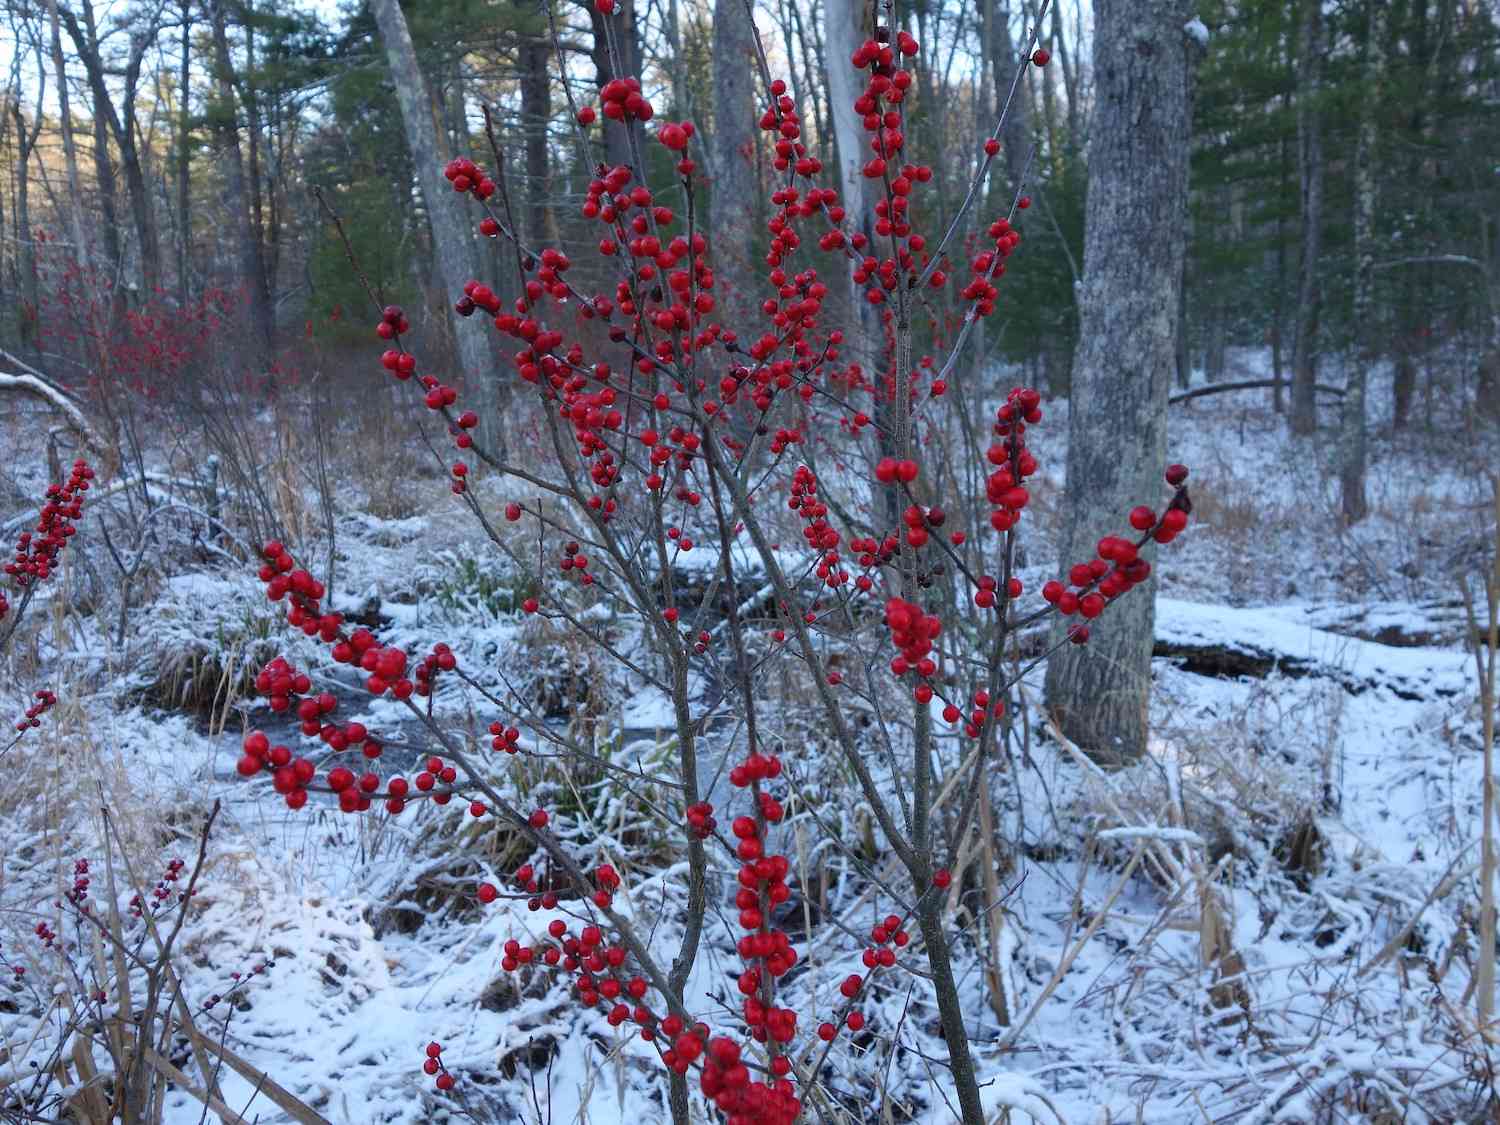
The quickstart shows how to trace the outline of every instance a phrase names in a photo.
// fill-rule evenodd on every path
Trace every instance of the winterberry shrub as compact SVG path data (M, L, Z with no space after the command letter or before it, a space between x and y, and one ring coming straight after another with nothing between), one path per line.
M319 641L351 690L400 702L431 736L431 755L412 778L380 770L381 733L333 719L340 700L282 658L263 668L256 688L325 750L297 752L256 730L245 738L239 773L266 776L292 809L317 796L352 814L451 802L527 842L533 856L501 880L475 886L478 903L523 899L545 922L503 946L506 971L557 973L580 1005L639 1036L670 1074L672 1117L688 1121L691 1086L735 1125L799 1121L832 1049L870 1026L870 996L906 964L918 968L935 1001L963 1121L984 1119L944 913L954 866L1023 674L1008 647L1019 631L1062 616L1065 644L1085 644L1116 601L1151 577L1150 553L1183 531L1190 509L1182 466L1166 469L1164 495L1122 514L1121 529L1040 589L1031 609L1015 558L1040 463L1028 440L1043 420L1041 395L1030 388L948 395L969 329L996 309L1006 260L1021 245L1019 186L1007 212L984 219L968 261L953 261L955 232L981 194L979 180L941 238L929 241L916 222L932 172L909 150L905 112L919 43L884 26L849 61L864 77L854 104L870 146L860 168L874 203L841 198L804 139L799 106L760 56L761 116L775 179L757 320L725 322L711 240L694 207L701 181L692 122L659 120L639 80L622 76L602 86L598 107L580 104L563 78L582 147L594 153L599 129L624 130L632 164L599 164L580 212L599 229L593 264L616 279L602 290L577 280L571 256L518 237L498 145L488 167L462 156L444 171L516 279L512 300L474 279L455 298L459 314L486 319L509 352L507 377L531 394L544 436L542 466L522 465L476 441L477 415L405 345L411 327L401 307L380 307L372 331L384 347L378 366L444 422L455 450L448 485L502 552L516 559L515 531L536 537L535 593L520 608L578 634L670 700L675 721L674 787L686 904L676 949L653 946L622 899L627 881L586 842L561 834L555 811L514 800L434 710L437 684L453 676L496 706L489 748L511 757L556 740L519 701L498 700L444 643L418 655L386 642L325 604L325 588L282 541L266 542L259 576L294 628ZM806 811L793 777L815 748L836 754L904 877L848 972L816 1011L787 1003L789 977L805 956L784 925L794 893L786 823ZM693 1010L685 985L724 907L730 907L739 999L730 1012ZM709 711L739 718L730 742L729 792L717 808L699 762ZM694 603L680 594L673 571L703 548L712 555L710 593ZM794 717L756 688L773 668L806 686ZM957 448L935 439L966 401L985 405ZM588 611L601 604L632 624L629 643L607 636ZM434 1042L423 1067L445 1091L456 1081ZM998 149L999 121L976 159L982 178ZM692 688L709 671L725 691L707 701ZM1033 38L1017 66L1047 65ZM671 183L642 179L650 166L669 167ZM611 3L593 0L612 38Z

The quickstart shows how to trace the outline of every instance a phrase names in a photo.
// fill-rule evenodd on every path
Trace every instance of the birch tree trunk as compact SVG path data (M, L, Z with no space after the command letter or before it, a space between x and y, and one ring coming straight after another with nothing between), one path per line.
M464 404L477 412L481 421L475 436L480 445L501 460L505 454L505 430L500 408L504 400L481 318L462 318L452 308L465 283L479 276L477 247L472 236L473 224L465 213L464 201L453 192L441 173L450 156L416 57L416 51L398 0L372 0L371 7L382 37L395 86L404 129L424 201L464 377Z
M1354 213L1353 218L1355 268L1353 302L1353 323L1356 336L1355 354L1347 376L1341 410L1338 448L1342 518L1349 524L1357 522L1369 514L1365 488L1367 454L1366 394L1368 365L1373 361L1374 226L1377 198L1374 159L1376 136L1375 111L1382 39L1377 27L1375 5L1366 6L1361 48L1361 94L1354 169Z
M1192 69L1200 49L1183 28L1193 14L1191 0L1095 0L1094 105L1089 138L1084 276L1080 302L1080 338L1073 365L1062 560L1087 560L1101 534L1117 532L1130 506L1159 500L1166 449L1167 398L1173 371L1186 229ZM1133 761L1146 751L1155 589L1154 581L1111 606L1086 646L1065 645L1048 660L1046 702L1064 733L1102 761Z
M1322 54L1323 50L1321 0L1302 0L1300 43L1301 72L1297 84L1296 109L1301 185L1301 217L1302 231L1297 306L1293 348L1293 378L1289 419L1291 431L1305 436L1316 429L1315 391L1320 292L1318 270L1321 245L1323 178L1323 161L1320 112L1317 102L1321 92Z

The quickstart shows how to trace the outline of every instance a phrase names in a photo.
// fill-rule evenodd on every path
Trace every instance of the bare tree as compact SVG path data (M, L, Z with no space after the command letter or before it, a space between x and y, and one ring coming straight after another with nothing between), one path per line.
M259 353L256 358L263 369L270 362L273 337L273 324L260 229L253 213L247 186L243 152L239 140L232 58L228 41L224 0L209 0L209 12L215 56L215 79L219 104L212 116L223 165L226 200L231 211L237 244L241 278L249 293L249 309L252 331Z
M91 0L79 0L83 17L82 25L70 9L58 10L85 70L94 102L96 147L106 130L117 148L128 193L140 258L142 287L149 293L160 284L160 249L139 139L141 131L137 117L139 76L146 53L155 42L161 23L161 6L147 5L136 11L125 25L130 43L118 74L122 82L118 104L112 97L107 79L117 72L106 60Z
M68 194L66 213L70 236L73 242L73 256L81 265L89 261L83 213L83 201L71 107L71 93L68 83L58 15L57 0L47 0L49 40L48 45L56 84L59 109L59 127L63 145Z
M499 416L500 395L496 372L481 324L467 322L451 309L465 282L478 277L478 256L470 225L459 200L441 173L450 156L446 139L438 126L407 23L397 0L372 0L372 9L384 41L407 141L417 172L443 284L449 296L450 317L465 377L466 398L481 418L475 437L482 445L504 455L504 429Z
M18 234L17 265L20 286L19 333L22 344L30 345L37 335L37 321L39 305L39 281L34 238L30 215L29 184L31 158L36 149L42 126L41 104L45 94L45 69L39 68L38 107L32 123L28 126L21 103L19 83L12 92L9 109L15 124L17 152L15 191L15 223Z
M1151 0L1131 5L1120 0L1097 0L1095 9L1093 118L1089 128L1089 175L1080 339L1072 372L1063 559L1084 558L1101 535L1113 530L1120 511L1158 486L1155 476L1166 454L1166 401L1173 369L1186 227L1191 79L1197 45L1184 29L1192 14L1190 0ZM1131 760L1145 753L1155 588L1148 595L1111 607L1112 626L1087 646L1063 646L1048 660L1046 699L1065 734L1105 760Z

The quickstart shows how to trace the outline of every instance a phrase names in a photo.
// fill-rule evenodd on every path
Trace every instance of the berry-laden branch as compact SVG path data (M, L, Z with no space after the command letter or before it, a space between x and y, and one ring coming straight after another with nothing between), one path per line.
M1069 620L1063 644L1085 644L1113 604L1152 573L1144 553L1182 533L1191 509L1182 465L1166 469L1171 499L1124 516L1132 532L1100 539L1096 556L1042 587L1037 608L1023 611L1016 539L1040 465L1026 438L1042 421L1041 394L1022 386L982 403L983 427L967 426L961 473L934 457L951 375L976 323L992 314L1030 202L1019 183L1004 214L973 220L1011 98L987 141L969 192L934 246L917 221L932 168L913 157L905 110L921 45L886 16L849 62L864 78L853 104L870 147L861 169L872 190L871 214L820 181L823 167L804 142L799 108L756 40L763 103L755 107L774 170L760 298L746 321L729 323L694 197L704 192L691 121L660 121L639 78L616 74L587 105L563 82L584 153L623 151L591 142L596 129L623 129L631 164L595 165L580 215L600 230L584 271L560 248L525 245L511 214L504 148L486 111L492 171L461 155L444 168L452 190L474 201L479 235L496 243L519 285L510 303L477 279L465 283L455 311L490 320L541 426L540 463L524 468L473 441L478 418L436 374L420 373L403 310L375 301L381 368L443 418L455 449L492 470L476 475L464 459L449 466L449 485L512 565L536 568L521 611L573 631L634 684L662 691L671 704L677 755L660 788L687 860L680 944L669 968L615 901L625 881L592 843L560 836L548 808L522 809L450 734L433 694L443 677L456 677L494 709L492 750L526 756L548 747L584 767L594 754L547 731L439 643L418 660L323 607L324 589L280 541L266 543L261 574L270 600L287 602L287 623L326 644L330 662L357 672L368 695L394 697L425 727L435 751L412 779L377 772L383 740L360 724L331 721L339 700L279 656L256 680L273 713L294 711L303 733L328 747L324 763L252 731L237 768L247 777L265 775L293 809L326 792L343 812L399 815L415 801L465 804L470 817L492 817L533 848L529 861L474 890L481 904L522 897L545 921L503 946L506 971L557 973L583 1007L636 1034L672 1076L673 1121L689 1121L686 1078L727 1122L780 1125L823 1111L830 1050L880 1016L865 1003L875 974L899 971L909 932L922 935L908 960L911 980L933 990L963 1125L983 1125L979 1086L954 962L965 940L942 916L949 871L970 831L1011 694L1030 667L1006 670L1017 631L1055 615ZM785 849L789 823L824 823L788 780L829 750L903 871L897 910L873 927L840 1009L811 1027L786 978L806 958L782 923L792 902ZM701 944L717 939L716 904L729 903L741 1006L714 1024L686 1003ZM690 606L675 575L697 546L716 552L705 594ZM733 809L716 809L698 761L705 749L723 750ZM850 277L863 306L859 361L846 354L848 314L833 297ZM433 1042L423 1067L447 1091L459 1080ZM592 0L618 68L613 0ZM797 684L795 705L771 705L774 672ZM623 638L599 628L593 608L623 611ZM945 775L936 749L942 736L965 748ZM1016 73L1050 61L1033 34ZM958 815L938 817L943 795L963 786ZM722 715L737 719L733 734L707 734ZM646 779L623 769L610 774L622 788ZM960 264L948 256L960 238L973 252ZM354 750L366 759L360 771L337 762ZM886 894L885 874L867 876L872 893ZM940 346L939 316L958 329Z
M82 517L84 497L95 475L85 460L75 461L68 479L63 483L49 485L34 529L22 532L18 539L13 559L4 565L4 573L21 592L17 603L13 608L4 590L0 590L0 649L0 656L7 650L38 587L52 575L69 540L76 532L75 522Z

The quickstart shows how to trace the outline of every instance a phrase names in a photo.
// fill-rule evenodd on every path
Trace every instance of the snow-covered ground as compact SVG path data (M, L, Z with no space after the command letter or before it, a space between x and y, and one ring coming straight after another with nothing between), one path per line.
M1029 745L994 777L997 829L1013 850L1000 872L1005 902L996 940L1008 1019L1001 1021L979 943L960 946L966 1012L990 1107L1013 1122L1438 1122L1495 1120L1471 1013L1482 765L1472 657L1463 650L1456 576L1485 546L1484 445L1402 435L1375 440L1370 520L1348 532L1336 520L1335 478L1317 454L1290 442L1258 391L1174 407L1170 457L1192 465L1196 520L1161 565L1152 755L1134 769L1104 775L1048 734L1036 708ZM60 955L31 936L38 919L74 942L82 931L55 904L74 859L102 857L98 777L154 873L173 855L192 861L195 827L212 801L223 801L200 893L179 945L184 991L195 1010L258 964L267 966L198 1018L201 1026L337 1125L462 1121L608 1124L666 1121L664 1073L642 1043L578 1007L562 987L501 971L504 941L543 933L553 914L510 899L479 909L471 893L481 879L502 883L518 857L477 840L460 803L389 818L288 811L268 787L232 772L244 718L234 709L167 710L154 683L220 674L228 661L313 651L284 635L252 574L205 567L158 582L149 608L133 609L128 658L105 643L114 621L55 621L29 656L42 681L76 689L53 730L32 735L5 763L31 796L0 804L0 957L28 971L0 988L0 1081L22 1080L59 1019L49 994L66 985ZM502 696L550 675L608 696L592 738L648 771L671 715L658 695L605 678L584 648L564 646L511 611L512 591L488 572L475 530L447 503L397 524L350 512L339 529L338 608L375 614L384 639L420 651L443 639ZM882 979L866 1036L837 1043L829 1061L849 1121L951 1121L932 1006L916 982L898 972ZM669 830L640 803L598 783L574 795L571 825L627 877L621 903L667 952L676 948L681 872L654 837ZM860 932L889 909L810 822L788 831L786 850L803 873L827 870L820 907ZM837 981L859 964L860 943L817 919L795 939L807 970L788 983L787 1002L814 1022L835 1007ZM722 1012L738 968L728 924L712 926L687 996L697 1011ZM293 1120L251 1082L227 1069L219 1075L225 1103L261 1123ZM495 780L519 795L554 792L559 780L521 757L496 765ZM347 695L338 717L400 734L405 720L395 703ZM1051 404L1038 450L1053 485L1061 485L1066 404ZM491 714L482 698L456 684L438 702L480 738ZM437 1039L458 1086L440 1095L421 1068L426 1042ZM1036 574L1050 568L1051 507L1039 500ZM174 1091L164 1120L196 1124L203 1105ZM184 650L217 659L210 673L179 667ZM788 753L789 770L813 784L818 763ZM1257 376L1265 357L1245 353L1237 377Z

